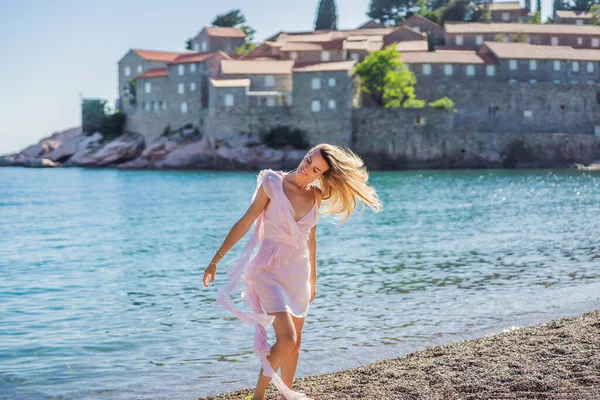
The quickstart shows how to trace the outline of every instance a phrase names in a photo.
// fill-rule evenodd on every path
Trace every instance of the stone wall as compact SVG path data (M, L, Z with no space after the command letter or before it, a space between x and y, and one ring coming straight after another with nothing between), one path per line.
M600 158L600 136L581 134L512 132L506 133L498 133L471 131L466 132L456 131L452 125L452 113L445 111L429 109L417 110L391 109L358 109L354 111L353 120L355 143L352 148L363 158L369 167L379 169L430 168L481 168L492 167L496 168L527 167L568 167L574 162L588 164Z
M471 132L518 132L541 133L571 133L594 134L600 123L600 85L567 85L548 83L522 83L506 84L502 82L427 82L419 81L416 88L417 97L431 102L446 95L453 100L458 111L454 115L454 129L458 131Z

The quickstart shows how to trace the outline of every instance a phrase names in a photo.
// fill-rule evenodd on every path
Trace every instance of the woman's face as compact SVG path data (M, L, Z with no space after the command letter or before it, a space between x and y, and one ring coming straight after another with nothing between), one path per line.
M306 154L302 161L299 165L297 169L297 174L304 179L309 183L323 176L323 175L329 168L326 162L323 158L319 150L314 151Z

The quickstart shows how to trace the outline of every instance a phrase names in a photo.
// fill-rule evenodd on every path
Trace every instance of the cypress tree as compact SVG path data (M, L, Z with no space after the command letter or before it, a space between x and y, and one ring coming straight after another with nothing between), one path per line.
M318 7L317 16L315 24L315 30L331 29L336 30L337 28L337 16L335 0L321 0Z

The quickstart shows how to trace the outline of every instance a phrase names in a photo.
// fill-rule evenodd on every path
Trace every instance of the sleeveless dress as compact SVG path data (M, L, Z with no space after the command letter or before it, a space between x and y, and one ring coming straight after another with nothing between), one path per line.
M228 284L219 288L219 295L213 304L222 306L248 325L254 325L255 329L253 350L261 362L264 375L271 377L273 383L287 400L307 400L307 395L289 389L271 367L266 357L270 354L270 346L267 340L266 328L273 323L275 317L266 313L287 312L302 319L307 316L311 292L310 287L310 261L308 245L310 230L316 225L319 216L316 197L312 207L300 220L295 220L293 207L283 190L283 182L284 172L265 169L260 171L257 177L257 187L252 197L253 201L261 185L270 199L269 204L256 220L253 235L246 244L240 257L227 265ZM236 308L230 300L231 295L236 291L241 281L245 287L241 294L244 305L250 307L253 311L246 311ZM255 256L251 255L258 244L259 248Z

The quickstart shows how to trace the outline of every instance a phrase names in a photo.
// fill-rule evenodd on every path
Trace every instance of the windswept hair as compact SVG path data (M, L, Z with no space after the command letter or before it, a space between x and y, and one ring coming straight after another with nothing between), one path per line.
M308 153L318 150L327 163L329 168L315 184L323 191L322 213L336 216L342 223L346 222L356 207L359 199L363 204L363 211L365 205L369 207L375 212L381 211L383 206L378 197L376 190L368 184L369 174L363 160L349 149L345 149L341 147L324 143L321 143L311 148Z

